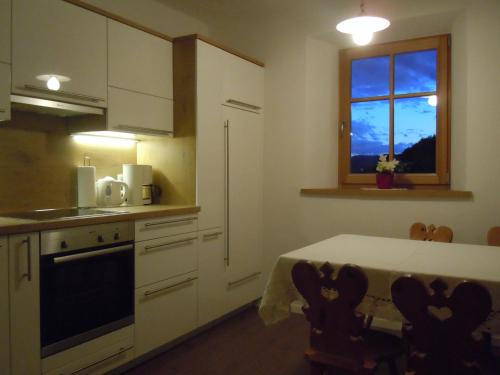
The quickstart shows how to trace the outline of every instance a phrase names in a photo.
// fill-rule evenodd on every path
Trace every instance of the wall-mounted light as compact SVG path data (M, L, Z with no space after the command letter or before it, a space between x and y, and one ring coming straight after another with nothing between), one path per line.
M54 91L58 91L60 89L62 81L63 82L67 82L71 80L69 77L60 75L52 74L43 74L45 75L40 75L36 77L38 80L46 82L46 87L50 90Z
M91 146L96 146L118 148L130 148L134 146L138 141L134 134L125 133L108 131L102 131L100 132L90 132L78 133L72 134L74 141L80 144Z
M365 16L364 11L364 0L362 0L360 6L361 12L360 16L347 19L337 24L336 28L339 32L351 34L354 42L358 45L367 45L373 39L373 33L386 29L390 25L390 21L381 17Z

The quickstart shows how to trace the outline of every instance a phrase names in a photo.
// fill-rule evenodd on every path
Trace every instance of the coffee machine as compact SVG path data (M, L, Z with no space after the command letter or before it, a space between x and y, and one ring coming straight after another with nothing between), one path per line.
M152 191L153 187L152 172L152 165L128 164L123 164L123 180L128 186L127 205L133 206L146 205L152 204Z

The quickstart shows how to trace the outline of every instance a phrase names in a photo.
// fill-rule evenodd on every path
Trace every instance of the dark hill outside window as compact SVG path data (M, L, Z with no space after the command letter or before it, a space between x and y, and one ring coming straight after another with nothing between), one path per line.
M449 187L449 93L450 35L437 36L350 49L340 51L340 84L339 177L343 187L369 186L375 184L375 169L380 153L401 161L396 174L396 184L401 186L422 187Z

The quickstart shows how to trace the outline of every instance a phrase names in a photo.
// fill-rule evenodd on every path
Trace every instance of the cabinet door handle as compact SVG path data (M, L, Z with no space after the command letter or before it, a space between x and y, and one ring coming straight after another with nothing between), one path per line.
M27 250L27 272L22 275L22 278L26 277L28 281L32 281L32 266L31 247L32 249L31 242L31 236L27 236L25 240L22 241L22 243L28 245L26 246Z
M167 225L174 224L172 225L179 224L188 224L192 222L198 218L195 217L189 217L189 218L174 220L163 221L159 222L149 223L145 223L144 225L146 228L151 227L163 225Z
M190 283L193 281L199 279L196 277L190 277L192 278L188 278L183 281L164 287L157 289L153 290L149 290L144 293L144 296L147 297L152 296L152 295L167 291L174 288Z
M77 93L60 90L56 91L50 90L46 88L40 87L38 86L25 84L22 88L26 90L45 93L49 93L49 94L62 97L75 99L97 103L105 101L105 99L86 95Z
M225 135L224 139L225 163L225 232L226 236L225 251L225 258L224 260L227 267L228 267L230 263L229 244L229 182L229 120L227 120L224 125Z
M6 111L6 109L0 108L0 113L5 113Z
M229 282L228 283L228 288L230 288L238 284L242 283L246 281L254 278L260 275L262 273L260 272L256 272L235 281Z
M208 233L203 235L203 239L209 239L217 237L222 234L224 233L222 231L218 231L220 232Z
M256 111L260 109L261 109L261 107L240 101L232 99L229 99L225 101L228 102L226 103L232 104L249 109Z
M129 131L135 133L139 133L153 135L161 135L165 136L174 134L173 133L173 131L159 130L157 129L145 128L137 126L122 124L118 124L114 126L114 128L125 131Z
M191 237L183 239L155 245L147 246L143 249L146 253L156 249L173 245L185 243L190 242L197 239L197 237Z

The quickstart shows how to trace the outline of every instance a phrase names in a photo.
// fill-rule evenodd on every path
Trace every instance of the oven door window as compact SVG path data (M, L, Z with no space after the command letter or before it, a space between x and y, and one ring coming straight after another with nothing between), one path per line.
M133 323L134 305L134 258L133 245L131 244L118 251L95 248L91 253L87 250L69 254L57 254L57 256L42 256L41 261L41 320L42 356L47 356L89 340L101 335L129 324Z

